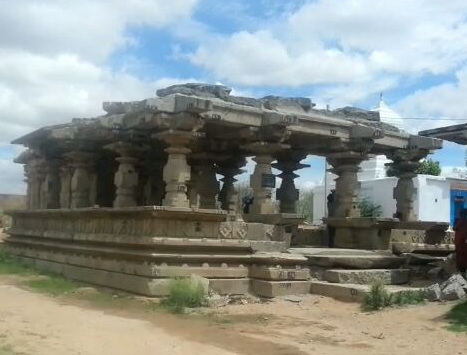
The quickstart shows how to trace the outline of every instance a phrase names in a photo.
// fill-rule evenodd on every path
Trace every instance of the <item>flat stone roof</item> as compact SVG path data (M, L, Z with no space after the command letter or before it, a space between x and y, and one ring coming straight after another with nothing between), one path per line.
M420 131L418 135L422 136L441 139L457 143L463 145L467 145L467 123L462 124L447 126L428 130Z

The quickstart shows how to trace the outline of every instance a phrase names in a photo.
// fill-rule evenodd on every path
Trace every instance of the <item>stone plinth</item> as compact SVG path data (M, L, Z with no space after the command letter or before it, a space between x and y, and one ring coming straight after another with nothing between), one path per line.
M240 294L249 292L251 282L264 278L268 287L300 280L302 287L307 281L307 269L299 269L306 261L305 257L279 252L284 247L280 241L284 230L277 226L254 223L226 221L228 213L221 210L194 210L181 208L155 207L95 208L57 210L11 211L12 223L5 245L6 249L26 263L43 270L56 272L69 278L149 296L161 296L167 293L171 277L188 277L193 274L209 278L211 289L223 294L227 293ZM285 287L280 293L296 292L295 288ZM272 252L258 252L258 243L262 243L261 248ZM271 295L278 294L275 290Z
M362 249L375 250L389 250L391 247L391 230L397 225L398 221L397 219L384 218L330 218L322 220L330 227L335 228L334 246L338 248Z

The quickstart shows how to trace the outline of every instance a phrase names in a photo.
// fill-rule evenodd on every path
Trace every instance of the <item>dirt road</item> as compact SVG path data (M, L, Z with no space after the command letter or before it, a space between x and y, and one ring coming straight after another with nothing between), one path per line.
M329 354L465 354L467 335L448 332L442 317L453 304L420 306L410 308L390 310L373 314L362 314L357 305L341 303L330 299L310 295L305 297L298 303L282 300L261 304L240 305L217 309L215 316L177 316L161 312L131 312L125 309L108 311L87 307L62 298L56 299L19 288L5 278L0 278L0 353L15 354L158 354L222 355L233 354L253 355L260 354L276 355Z

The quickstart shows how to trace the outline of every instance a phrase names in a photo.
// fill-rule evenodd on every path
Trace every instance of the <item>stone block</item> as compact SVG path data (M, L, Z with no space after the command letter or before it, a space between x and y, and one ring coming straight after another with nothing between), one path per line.
M433 284L425 289L425 296L428 301L436 301L440 300L441 296L441 289L439 284Z
M377 281L380 281L385 284L403 284L408 282L409 276L409 269L374 269L352 270L337 270L333 269L325 271L325 280L332 283L362 284L371 284Z
M453 283L448 285L441 290L440 299L440 300L447 301L462 299L466 297L466 294L461 284L455 283Z
M240 279L210 279L209 288L213 291L221 295L244 295L249 293L250 289L250 279L246 278Z
M267 280L308 280L310 277L308 269L302 269L284 268L278 267L256 266L254 265L250 267L249 275L251 278Z
M291 295L306 294L310 292L310 281L270 281L251 279L251 289L254 294L263 297L271 298L280 296Z

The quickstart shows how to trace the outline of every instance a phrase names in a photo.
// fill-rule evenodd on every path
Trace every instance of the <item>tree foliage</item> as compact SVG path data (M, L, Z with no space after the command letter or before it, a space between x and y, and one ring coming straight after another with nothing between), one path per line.
M420 174L436 176L439 176L441 173L441 167L439 162L438 161L434 161L430 159L428 159L421 162L420 165L415 172L415 173ZM391 164L387 166L386 175L389 177L398 175L398 171L395 165Z
M310 222L312 221L313 209L313 193L311 189L303 191L300 191L300 195L299 199L297 203L297 213L300 214L304 215L306 220Z

